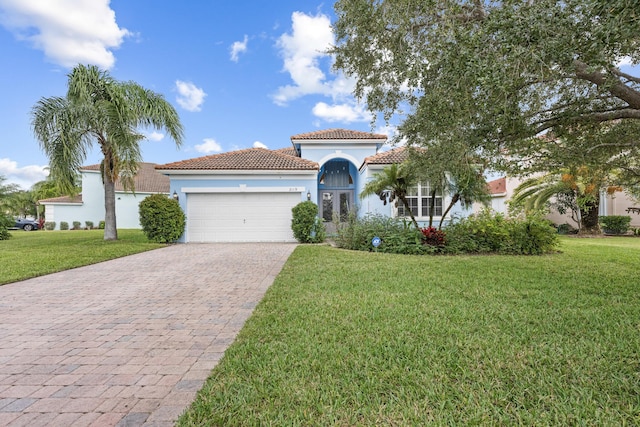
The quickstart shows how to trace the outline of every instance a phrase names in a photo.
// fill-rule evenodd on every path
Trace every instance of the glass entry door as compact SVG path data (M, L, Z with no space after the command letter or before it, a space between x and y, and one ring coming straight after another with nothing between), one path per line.
M322 217L327 223L332 223L334 215L340 219L340 223L346 221L348 216L349 210L353 208L353 190L320 190Z

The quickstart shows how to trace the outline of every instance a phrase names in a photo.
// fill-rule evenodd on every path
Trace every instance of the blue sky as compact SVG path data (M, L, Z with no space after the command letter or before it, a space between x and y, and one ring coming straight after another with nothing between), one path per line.
M41 97L65 96L68 71L77 63L94 64L106 69L118 80L132 80L163 95L177 109L185 129L185 141L180 149L161 133L149 131L142 145L144 162L163 163L256 146L273 149L290 146L290 135L335 127L371 131L371 116L351 96L353 82L331 70L332 58L323 53L334 41L330 26L334 18L332 4L309 0L280 0L272 2L242 1L202 1L184 2L149 0L0 0L0 44L4 65L0 70L0 175L26 189L46 176L47 158L41 151L30 127L30 110ZM84 164L100 162L99 151L95 148ZM375 128L376 132L389 133L389 128Z

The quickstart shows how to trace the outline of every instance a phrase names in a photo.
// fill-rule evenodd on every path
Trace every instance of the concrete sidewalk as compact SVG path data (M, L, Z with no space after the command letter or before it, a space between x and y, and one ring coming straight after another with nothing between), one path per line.
M170 426L192 401L212 369L219 361L296 246L292 244L182 244L7 285L0 286L0 426Z

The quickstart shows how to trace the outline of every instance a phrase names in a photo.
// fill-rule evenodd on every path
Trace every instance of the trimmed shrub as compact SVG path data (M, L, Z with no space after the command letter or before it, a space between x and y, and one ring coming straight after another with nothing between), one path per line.
M14 222L12 218L7 215L0 213L0 240L7 240L11 238L12 236L8 229L8 228L13 226Z
M99 221L98 225L98 229L104 229L105 227L105 222L106 221L103 220Z
M60 230L67 230L69 229L69 225L68 222L64 221L61 221L60 226Z
M81 222L79 221L74 221L72 222L73 226L73 230L80 230L81 226Z
M184 232L186 221L185 215L177 201L162 194L156 194L147 197L139 204L139 216L143 231L149 240L154 242L165 243L176 242Z
M45 230L46 230L50 231L55 229L56 223L57 222L51 221L46 221L44 225Z
M324 241L326 236L325 226L324 225L317 215L318 213L318 206L311 201L305 201L298 204L292 208L292 220L291 227L295 238L301 243L319 243Z
M86 230L87 229L93 229L94 225L93 221L85 221Z
M629 229L631 218L630 216L602 216L598 219L600 220L600 224L606 234L625 234Z

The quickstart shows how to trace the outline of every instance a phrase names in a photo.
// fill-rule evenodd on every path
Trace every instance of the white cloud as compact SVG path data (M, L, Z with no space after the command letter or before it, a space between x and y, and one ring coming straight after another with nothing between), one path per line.
M253 148L261 148L268 149L267 145L259 141L255 141L253 144Z
M107 69L111 68L116 61L112 51L121 45L125 37L130 35L129 31L117 25L115 13L109 6L110 0L49 0L45 1L29 0L0 0L0 23L19 39L28 41L37 49L41 49L50 61L66 67L72 67L79 63L92 64Z
M202 89L197 87L193 83L176 80L176 87L178 94L176 100L179 105L187 111L196 112L201 110L201 107L207 94Z
M206 154L214 153L218 153L222 151L221 145L212 138L205 138L203 144L195 145L196 151Z
M49 173L47 168L48 166L29 165L19 168L17 162L7 158L0 158L0 175L6 178L5 184L18 184L22 189L27 190L35 183L46 179Z
M398 129L397 126L387 124L379 127L373 132L377 134L382 134L387 136L390 139L394 138L398 133Z
M144 133L145 139L146 139L150 141L160 141L165 138L163 137L166 136L162 133L160 133L155 131L154 131L149 134Z
M632 57L628 56L624 56L618 60L617 67L632 66L638 65L637 64L637 63Z
M238 62L239 58L239 54L242 53L246 52L247 48L248 41L248 37L246 34L242 42L238 41L235 42L231 45L230 50L230 59L235 62Z
M325 59L327 63L324 68L329 68L331 57L325 52L335 43L329 17L322 14L315 16L307 15L301 12L293 12L292 17L292 32L283 34L276 42L284 61L283 69L291 76L293 84L280 87L273 96L274 102L278 105L286 105L289 101L306 95L315 94L330 96L334 99L348 95L352 92L353 82L341 76L334 76L333 80L328 80L321 66L321 60Z
M357 105L352 105L347 103L330 105L323 102L319 102L314 106L312 111L315 116L329 122L342 122L346 123L359 122L371 121L371 114L362 107Z

